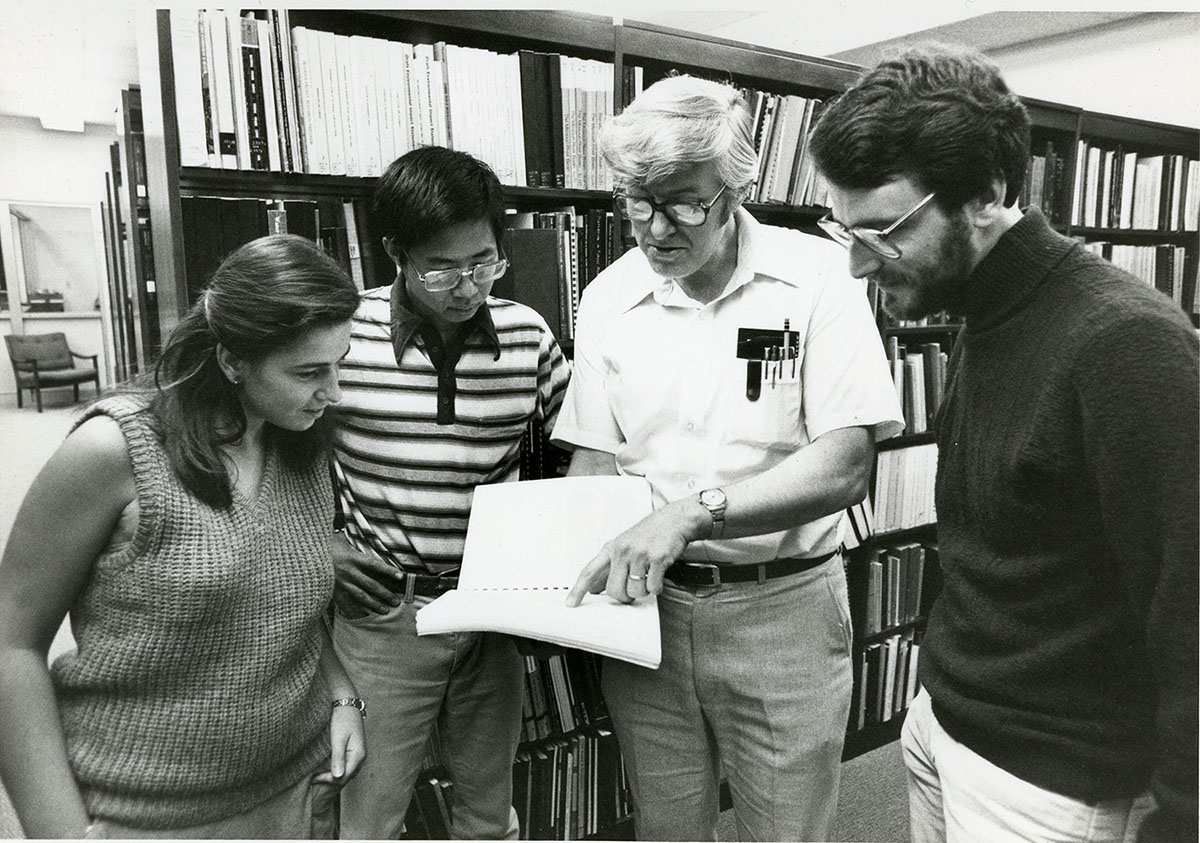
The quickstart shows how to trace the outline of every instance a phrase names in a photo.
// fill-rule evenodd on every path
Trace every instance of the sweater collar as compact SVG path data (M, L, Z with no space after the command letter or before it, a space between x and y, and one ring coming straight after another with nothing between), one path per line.
M962 290L959 309L971 328L978 329L997 323L1019 307L1046 279L1051 270L1075 245L1074 241L1055 232L1039 209L1031 206L1024 213L1021 219L1004 233L971 274Z

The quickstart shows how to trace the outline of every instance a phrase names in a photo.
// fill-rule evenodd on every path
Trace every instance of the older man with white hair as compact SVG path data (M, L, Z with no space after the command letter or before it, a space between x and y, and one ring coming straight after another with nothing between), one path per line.
M607 127L600 142L639 247L620 258L587 287L578 315L574 375L553 437L574 450L570 473L643 475L654 490L655 512L611 542L587 567L567 598L574 605L587 593L603 591L622 602L658 594L664 660L657 672L611 659L604 664L603 685L631 781L639 839L714 840L721 774L728 780L740 839L811 840L827 838L837 798L839 765L851 694L851 628L839 548L841 511L865 497L876 441L899 431L901 415L862 284L849 278L838 245L819 237L760 224L740 207L758 170L746 100L729 85L678 75L653 84Z

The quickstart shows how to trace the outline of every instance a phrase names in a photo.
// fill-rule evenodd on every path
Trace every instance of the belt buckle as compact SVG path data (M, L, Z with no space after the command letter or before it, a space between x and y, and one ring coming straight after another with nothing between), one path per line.
M435 575L437 580L435 590L439 596L451 590L456 589L460 572L458 568L453 568Z
M711 582L707 583L702 583L699 585L710 587L721 586L721 579L719 566L713 563L691 562L684 563L692 568L707 570L711 578Z

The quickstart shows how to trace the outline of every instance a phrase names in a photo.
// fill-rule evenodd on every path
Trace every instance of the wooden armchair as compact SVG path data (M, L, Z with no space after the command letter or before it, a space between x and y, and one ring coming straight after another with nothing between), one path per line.
M79 400L79 384L91 381L99 394L98 355L81 355L70 350L64 333L9 335L4 337L6 343L16 382L18 408L23 407L22 390L29 389L35 394L38 413L43 412L41 389L68 386L73 386L75 402ZM91 367L76 367L74 359L91 360Z

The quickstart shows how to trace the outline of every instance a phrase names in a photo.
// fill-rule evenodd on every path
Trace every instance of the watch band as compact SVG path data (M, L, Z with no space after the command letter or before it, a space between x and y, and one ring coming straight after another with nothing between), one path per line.
M710 540L721 539L725 525L725 514L727 506L727 499L723 490L719 488L702 490L699 495L699 501L709 512L713 520L712 529L708 538Z
M365 719L366 715L366 703L364 699L356 697L351 698L341 698L332 701L332 708L347 706L356 708Z

